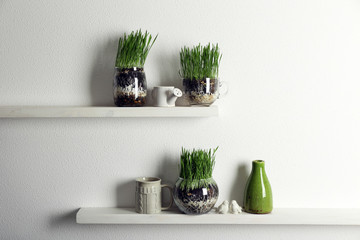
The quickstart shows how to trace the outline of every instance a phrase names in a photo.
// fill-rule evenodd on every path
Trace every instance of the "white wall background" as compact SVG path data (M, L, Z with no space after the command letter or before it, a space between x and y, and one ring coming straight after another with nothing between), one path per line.
M355 227L265 226L94 226L75 225L75 212L79 207L132 206L134 199L134 178L143 175L158 176L171 183L177 179L177 164L181 146L206 148L220 146L214 176L220 187L220 200L236 199L242 203L242 193L253 159L266 159L267 171L273 190L275 207L358 208L360 201L360 150L360 108L360 2L353 0L310 1L242 0L215 1L171 0L102 1L90 0L37 1L1 0L0 5L0 105L112 105L112 78L118 37L124 33L141 28L159 36L145 65L149 88L161 84L182 86L177 73L179 67L178 50L184 45L193 45L199 43L218 42L223 53L220 75L222 79L229 82L231 88L227 97L217 102L221 112L219 118L191 119L0 119L0 239L167 239L294 239L360 239L360 229Z

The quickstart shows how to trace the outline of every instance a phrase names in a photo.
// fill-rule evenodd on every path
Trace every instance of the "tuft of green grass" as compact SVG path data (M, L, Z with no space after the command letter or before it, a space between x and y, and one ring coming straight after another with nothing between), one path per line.
M184 179L180 186L183 191L185 188L190 190L201 187L206 186L207 182L206 180L212 178L212 174L215 164L215 154L219 147L214 148L216 149L211 149L207 150L197 149L199 150L194 149L190 151L183 148L182 149L180 160L180 177Z
M143 68L147 57L150 50L156 40L158 36L157 34L154 39L151 34L146 31L142 33L141 29L135 32L131 32L131 34L127 35L124 32L124 36L119 38L118 48L115 66L119 68L130 68L134 67Z
M181 77L184 79L197 80L203 80L207 78L213 79L218 78L219 68L220 63L222 56L219 49L218 44L214 45L209 44L205 46L198 45L191 48L185 46L181 48L180 55L180 60L181 68L179 72Z

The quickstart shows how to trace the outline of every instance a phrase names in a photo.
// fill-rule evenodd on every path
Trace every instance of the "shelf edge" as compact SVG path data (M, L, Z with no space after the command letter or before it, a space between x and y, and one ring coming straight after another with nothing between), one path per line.
M242 213L237 215L229 214L217 214L213 212L202 215L188 215L180 213L176 211L168 212L163 212L159 214L139 214L135 212L133 208L81 208L77 213L76 218L76 222L80 224L164 224L168 225L175 224L197 224L201 225L208 224L231 225L319 225L360 226L360 209L276 209L270 214L254 214Z
M214 117L219 115L218 107L214 105L209 107L198 107L194 106L188 107L171 107L167 108L159 107L98 107L85 106L83 107L57 106L0 106L0 118L172 118L176 117L178 118L185 117L189 118L194 117Z

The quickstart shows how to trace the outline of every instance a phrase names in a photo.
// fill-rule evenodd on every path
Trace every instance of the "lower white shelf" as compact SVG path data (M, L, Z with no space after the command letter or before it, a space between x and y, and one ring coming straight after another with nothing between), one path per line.
M225 224L248 225L360 225L360 209L320 209L312 208L300 209L284 208L274 209L272 213L268 214L254 214L242 213L237 215L231 214L218 214L213 211L207 214L201 215L188 215L180 213L176 210L164 211L159 214L140 214L136 213L134 208L81 208L77 213L76 218L76 222L80 224Z

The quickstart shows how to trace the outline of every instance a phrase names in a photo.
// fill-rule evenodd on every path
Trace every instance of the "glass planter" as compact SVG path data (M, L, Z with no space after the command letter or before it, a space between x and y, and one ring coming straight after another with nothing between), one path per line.
M213 208L217 201L219 193L218 187L216 182L212 178L199 180L190 180L179 178L175 184L174 193L174 202L183 213L190 214L204 214L209 212Z
M147 85L145 73L143 68L139 68L133 67L135 68L115 68L114 87L113 85L114 95L114 101L115 105L120 107L125 106L134 107L141 106L145 105L146 96L147 92Z
M205 79L200 80L190 79L183 79L183 86L185 94L185 98L188 100L191 105L206 105L208 106L215 102L215 101L219 96L219 83L218 79L213 79L207 78Z

